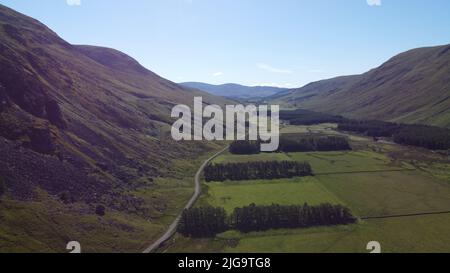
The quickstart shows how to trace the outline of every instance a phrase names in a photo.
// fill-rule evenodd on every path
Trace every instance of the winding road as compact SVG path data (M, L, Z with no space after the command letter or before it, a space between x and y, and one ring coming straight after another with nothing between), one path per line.
M204 169L209 163L228 149L228 146L223 149L211 157L205 160L197 172L195 176L195 190L193 195L184 208L184 209L188 209L192 207L199 197L201 193L201 185L200 178L202 173ZM177 227L183 213L181 212L163 235L151 245L142 252L145 253L150 253L157 249L160 245L166 241L175 234Z

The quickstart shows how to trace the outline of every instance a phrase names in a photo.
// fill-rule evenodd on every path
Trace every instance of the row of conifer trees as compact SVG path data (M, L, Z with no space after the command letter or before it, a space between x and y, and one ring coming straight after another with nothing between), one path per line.
M255 161L257 162L233 163L211 164L206 167L204 171L205 181L208 182L215 181L222 182L228 180L240 181L245 180L251 180L264 179L268 180L284 178L291 178L301 176L309 176L313 175L312 168L308 162L284 161Z
M206 207L192 208L184 211L181 218L178 228L178 232L187 237L202 238L207 238L212 237L227 230L234 229L246 233L254 231L264 231L272 229L291 228L304 228L318 226L329 226L350 224L356 222L356 218L354 217L349 209L341 205L334 205L327 203L316 206L311 206L305 203L304 205L298 205L284 206L275 204L268 206L260 206L253 204L240 208L236 208L232 214L228 216L226 212L223 208Z

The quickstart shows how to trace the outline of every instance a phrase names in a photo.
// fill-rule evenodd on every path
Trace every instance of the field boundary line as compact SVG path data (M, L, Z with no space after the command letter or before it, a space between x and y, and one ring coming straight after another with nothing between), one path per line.
M363 171L357 171L339 172L320 173L314 173L314 176L330 175L349 174L368 173L372 173L391 172L402 172L413 171L417 171L417 169L392 169L390 170L381 170Z
M429 212L420 213L404 214L393 215L375 216L370 216L360 217L361 220L381 219L396 218L411 217L424 216L431 215L450 214L450 210L448 211Z

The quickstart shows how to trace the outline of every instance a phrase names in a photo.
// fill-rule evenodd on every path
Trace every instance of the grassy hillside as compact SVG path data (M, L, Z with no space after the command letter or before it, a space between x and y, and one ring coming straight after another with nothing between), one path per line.
M340 77L309 84L301 88L291 90L279 96L270 97L271 102L278 103L287 108L301 108L341 115L352 118L375 119L411 123L421 123L446 127L450 127L450 45L416 49L397 55L379 67L361 75Z

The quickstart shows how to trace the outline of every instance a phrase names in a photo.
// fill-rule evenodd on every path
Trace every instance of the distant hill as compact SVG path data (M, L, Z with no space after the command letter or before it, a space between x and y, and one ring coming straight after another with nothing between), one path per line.
M361 75L346 76L315 82L298 89L293 89L267 99L273 103L278 103L287 108L300 108L329 113L342 115L353 118L375 119L400 122L425 124L450 127L450 45L415 49L405 52L394 57L379 67Z
M284 88L273 87L267 86L258 86L252 87L235 84L229 83L231 84L215 85L197 82L185 82L180 84L187 87L204 91L214 95L219 96L237 99L244 99L259 98L271 96L283 91L288 90Z

